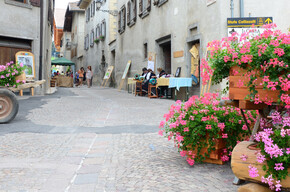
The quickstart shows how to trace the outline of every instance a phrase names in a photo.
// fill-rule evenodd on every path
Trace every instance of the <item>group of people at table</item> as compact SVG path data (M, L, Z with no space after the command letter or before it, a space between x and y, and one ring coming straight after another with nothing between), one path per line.
M150 79L164 78L168 76L168 75L162 68L158 68L157 70L159 74L156 75L152 70L153 69L147 68L143 68L141 77L144 77L144 81L142 83L142 95L146 95L148 92L148 90ZM156 90L157 89L158 93L159 96L161 97L165 96L165 91L167 92L168 87L164 87L162 86L152 90L152 94L156 94Z

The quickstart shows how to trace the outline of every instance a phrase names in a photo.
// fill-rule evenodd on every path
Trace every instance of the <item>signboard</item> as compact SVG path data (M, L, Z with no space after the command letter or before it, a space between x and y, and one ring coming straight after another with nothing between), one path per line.
M114 68L114 66L109 66L106 71L104 78L105 79L109 79Z
M19 52L17 52L15 56L16 58L16 62L22 63L25 67L26 65L25 73L26 77L35 78L35 65L34 56L31 52L27 52L21 51Z
M156 58L156 54L152 52L149 52L148 55L148 60L147 69L150 69L148 68L152 69L153 72L155 70Z
M230 37L234 31L235 32L238 34L239 37L242 33L255 29L255 30L251 32L251 36L254 37L261 34L262 33L267 29L261 28L228 28L228 37Z
M129 69L131 65L131 60L129 60L126 66L125 70L123 74L122 79L125 79L128 73Z
M230 28L237 28L246 27L250 28L253 24L256 27L262 26L266 24L269 24L273 22L273 18L271 17L244 17L242 18L227 18L227 27Z

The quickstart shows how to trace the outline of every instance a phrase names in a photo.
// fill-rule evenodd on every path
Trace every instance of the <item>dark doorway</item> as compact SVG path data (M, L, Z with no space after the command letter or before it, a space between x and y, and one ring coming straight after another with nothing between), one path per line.
M111 51L111 64L109 65L114 66L114 70L112 72L111 76L110 87L114 87L115 88L116 87L115 72L116 68L115 70L115 50Z
M171 42L166 42L168 43L165 43L161 45L160 45L162 49L163 53L163 58L162 61L163 59L164 71L165 69L166 73L171 74Z
M199 40L187 44L189 45L189 52L190 60L189 58L190 74L191 76L193 81L192 82L192 87L189 94L192 95L199 95L200 93L200 44Z

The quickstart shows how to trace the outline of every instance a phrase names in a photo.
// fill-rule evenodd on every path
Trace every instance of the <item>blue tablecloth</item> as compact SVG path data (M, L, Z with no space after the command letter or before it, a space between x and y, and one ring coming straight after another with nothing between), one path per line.
M192 85L192 78L170 78L169 81L169 86L167 87L172 88L176 88L179 92L180 87L191 87Z

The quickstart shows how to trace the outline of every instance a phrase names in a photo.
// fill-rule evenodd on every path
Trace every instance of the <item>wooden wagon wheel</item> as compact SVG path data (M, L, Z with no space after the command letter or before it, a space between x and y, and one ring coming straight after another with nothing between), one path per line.
M6 89L0 89L0 123L7 123L14 119L18 112L19 106L18 102L15 95L10 91Z

